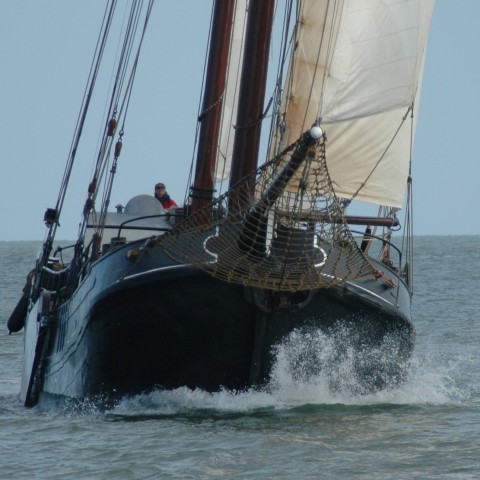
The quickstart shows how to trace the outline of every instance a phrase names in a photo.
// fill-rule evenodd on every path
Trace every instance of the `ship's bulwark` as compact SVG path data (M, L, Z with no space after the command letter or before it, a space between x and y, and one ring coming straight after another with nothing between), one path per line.
M335 351L329 352L328 367L332 374L332 360L342 361L346 355L353 354L354 389L360 393L395 385L402 380L414 344L414 331L408 317L401 315L401 304L394 307L380 307L362 296L360 287L339 287L307 293L276 295L260 290L224 283L190 267L180 265L138 273L114 282L108 262L98 262L70 301L60 309L48 355L45 359L45 376L41 390L45 393L77 398L101 395L117 397L136 394L158 388L171 389L184 386L212 391L223 389L238 390L268 385L271 370L280 349L287 348L293 337L315 338L315 333L336 339ZM293 375L302 378L317 374L321 368L326 352L311 352L319 347L318 340L314 345L304 345L291 360ZM120 252L112 252L111 257L126 256ZM104 278L110 278L110 286L105 289ZM379 284L378 293L386 292L386 288Z

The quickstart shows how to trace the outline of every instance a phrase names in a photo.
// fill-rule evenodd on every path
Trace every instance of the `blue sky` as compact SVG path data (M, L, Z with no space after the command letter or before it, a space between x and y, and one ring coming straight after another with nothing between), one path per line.
M0 240L36 240L44 237L43 215L46 208L55 206L104 7L101 0L0 0L0 166ZM477 49L480 44L480 0L437 0L430 33L414 154L414 214L416 234L480 234L480 225L477 209L480 171L477 139L480 135L480 56ZM211 0L157 0L142 54L124 138L124 142L111 204L124 203L138 193L152 194L155 181L165 182L171 195L179 201L183 200L192 154L211 4ZM80 149L74 170L75 180L72 184L63 210L57 239L75 239L91 172L94 153Z

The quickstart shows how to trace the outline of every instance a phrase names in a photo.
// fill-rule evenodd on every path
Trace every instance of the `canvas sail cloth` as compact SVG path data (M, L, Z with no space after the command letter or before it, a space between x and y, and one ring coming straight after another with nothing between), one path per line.
M298 18L294 51L291 60L281 109L282 133L277 134L272 153L277 152L294 141L315 122L320 122L328 137L326 158L328 169L337 197L358 199L367 202L401 208L406 187L415 119L411 110L418 102L428 29L434 5L434 0L344 0L332 1L304 0L298 3ZM297 191L297 185L294 179L286 190Z
M248 13L247 0L237 0L235 4L235 9L227 73L226 86L224 94L224 100L222 103L222 120L221 133L218 147L215 171L215 181L221 181L229 178L230 173L234 139L234 121L237 115L240 72L244 50L244 40Z

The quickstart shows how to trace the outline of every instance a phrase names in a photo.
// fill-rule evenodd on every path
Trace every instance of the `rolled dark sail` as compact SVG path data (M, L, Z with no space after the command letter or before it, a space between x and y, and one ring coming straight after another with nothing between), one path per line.
M24 327L26 314L28 309L28 297L24 294L20 299L17 304L15 308L9 318L7 322L7 327L9 331L9 334L19 332Z

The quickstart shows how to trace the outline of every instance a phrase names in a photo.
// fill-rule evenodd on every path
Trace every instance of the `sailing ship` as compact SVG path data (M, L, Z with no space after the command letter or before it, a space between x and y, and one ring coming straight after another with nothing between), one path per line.
M355 394L393 387L404 381L416 337L410 310L413 287L412 278L411 175L412 149L429 24L434 0L311 0L285 1L283 13L274 0L214 0L196 148L196 163L184 206L166 210L154 197L139 194L115 212L108 211L129 100L134 97L133 80L153 2L132 2L103 133L83 211L79 234L69 261L63 261L64 248L52 249L68 184L117 2L109 0L57 204L45 212L46 238L21 300L8 322L9 331L25 330L25 357L20 399L29 407L47 398L115 398L159 389L200 388L209 391L268 388L278 350L294 338L316 338L315 333L337 340L330 354L305 346L290 363L294 377L307 382L321 371L332 371L332 385L340 378L333 365L349 357ZM267 80L273 30L281 38L276 77L267 99ZM258 166L262 126L271 119L265 162ZM279 29L274 28L274 16L282 17Z

